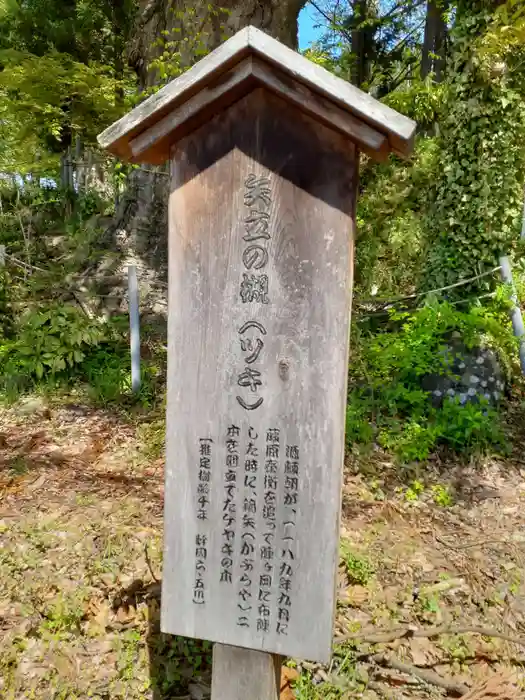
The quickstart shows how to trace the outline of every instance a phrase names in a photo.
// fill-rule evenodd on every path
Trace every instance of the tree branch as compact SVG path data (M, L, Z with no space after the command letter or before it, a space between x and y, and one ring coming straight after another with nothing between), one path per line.
M345 635L334 640L334 644L339 644L353 640L358 640L363 643L375 644L392 642L398 639L407 638L431 638L446 634L456 635L469 633L476 634L483 636L496 638L525 647L525 638L518 637L500 632L494 629L467 625L461 626L441 625L425 629L415 629L408 627L395 629L390 631L377 633L372 630L354 633Z
M449 693L453 693L459 696L462 696L469 692L469 688L462 683L443 677L432 671L424 670L410 664L400 661L394 657L384 654L376 654L370 658L376 664L394 669L407 674L415 676L428 683L444 689Z

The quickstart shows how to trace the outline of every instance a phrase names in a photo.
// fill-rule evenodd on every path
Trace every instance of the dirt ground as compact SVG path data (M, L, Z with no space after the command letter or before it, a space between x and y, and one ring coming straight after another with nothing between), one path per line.
M78 404L46 406L39 400L0 411L0 697L6 700L53 699L183 698L187 700L205 700L210 694L211 647L208 643L165 636L159 632L159 581L161 577L163 462L147 444L151 437L133 420ZM482 680L504 673L519 697L525 697L525 440L517 440L512 455L463 463L442 458L401 477L389 458L381 452L348 459L345 476L337 614L333 663L327 667L290 659L282 700L336 700L342 698L426 698L459 697Z

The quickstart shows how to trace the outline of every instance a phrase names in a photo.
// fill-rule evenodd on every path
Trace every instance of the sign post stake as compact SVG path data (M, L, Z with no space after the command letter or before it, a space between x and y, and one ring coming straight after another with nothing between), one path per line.
M280 692L281 670L283 657L273 654L219 644L215 644L213 652L212 683L212 700L275 700L279 699Z
M140 390L141 382L140 359L140 322L139 299L139 294L137 274L137 270L135 265L128 265L128 283L129 305L130 332L131 370L131 378L132 392L137 394Z
M214 641L213 700L277 700L280 688L280 666L284 655L328 663L331 656L339 535L355 220L360 150L381 161L392 151L404 157L411 152L416 124L254 28L246 27L99 136L100 144L122 159L154 164L170 160L167 433L164 558L161 623L163 632Z

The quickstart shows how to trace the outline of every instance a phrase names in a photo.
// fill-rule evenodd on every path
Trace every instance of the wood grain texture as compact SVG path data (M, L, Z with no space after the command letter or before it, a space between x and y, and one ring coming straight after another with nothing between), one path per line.
M170 200L170 287L166 489L165 494L165 547L162 605L163 631L285 655L328 661L331 651L344 436L352 264L354 207L357 187L356 153L347 140L261 88L254 91L176 146L172 154L172 192ZM252 207L246 205L246 184L253 178L269 178L268 238L257 241L267 248L268 260L263 270L268 279L268 304L241 298L248 221ZM262 549L267 528L265 512L268 431L279 429L275 493L275 523L271 581L266 580L270 609L269 630L259 629L261 580L268 572ZM220 580L224 564L228 427L238 426L241 457L233 496L237 516L232 556L232 583ZM248 628L240 625L239 601L244 573L244 510L256 494L254 554ZM201 440L211 440L209 494L205 522L197 518L202 473L199 461ZM294 460L292 447L298 449L297 505L288 504L287 451ZM250 434L259 456L255 482L247 486L244 480ZM292 578L289 611L282 615L283 563L291 567L283 573ZM246 372L250 367L259 372L261 386L247 387ZM264 332L240 335L247 322L259 323ZM240 344L250 338L252 355L260 351L253 365ZM248 412L236 398L264 402ZM198 564L196 542L206 543L205 561ZM286 633L277 633L277 622L290 614Z
M249 54L249 45L247 41L247 29L246 27L195 64L192 68L184 73L125 115L102 132L98 137L98 141L101 147L107 149L125 160L129 159L131 155L129 142L145 129L164 117L175 105L179 104L198 92L216 75L227 71L243 58Z
M350 113L338 107L328 100L299 82L292 80L287 74L264 61L252 59L252 73L258 82L328 126L340 132L357 143L360 148L377 161L387 160L390 149L387 137Z
M273 64L280 70L284 71L334 102L342 108L347 110L366 123L387 135L393 150L401 156L407 157L413 149L416 126L414 121L390 108L356 87L290 49L254 27L249 27L249 43L254 53Z
M219 644L215 644L213 650L212 700L279 700L282 661L282 657L262 652Z
M151 164L163 164L169 157L170 145L207 122L216 114L225 109L257 86L264 86L330 127L339 131L354 141L368 154L376 160L386 160L390 151L387 137L319 95L262 60L249 56L188 100L172 110L169 114L130 142L130 147L135 161L146 161Z
M335 105L386 136L392 150L402 156L408 156L412 151L416 125L412 120L398 113L357 88L310 61L254 27L246 27L192 67L189 71L180 76L99 135L99 144L124 160L132 158L130 142L155 123L165 117L173 109L192 97L249 55L259 57L294 79L327 99Z
M199 92L180 105L175 107L162 119L154 124L130 142L130 147L133 161L146 161L151 164L163 164L169 159L170 145L211 119L215 114L229 106L245 94L253 87L252 58L248 57L225 73L215 77L213 81Z

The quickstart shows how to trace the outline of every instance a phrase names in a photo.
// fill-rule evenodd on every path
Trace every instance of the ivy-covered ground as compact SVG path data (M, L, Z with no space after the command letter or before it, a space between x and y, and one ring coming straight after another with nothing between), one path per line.
M74 403L48 405L40 399L28 399L0 412L0 696L6 700L143 699L205 700L210 692L211 650L208 644L163 636L159 631L159 583L161 570L163 474L161 427ZM515 434L512 453L506 458L471 459L470 464L435 458L418 472L407 471L402 479L385 452L374 450L367 457L349 458L346 466L334 658L330 668L296 660L288 662L282 700L334 700L342 698L440 698L448 693L435 682L446 680L451 698L501 671L511 679L516 697L525 690L525 419L515 406L507 419Z

